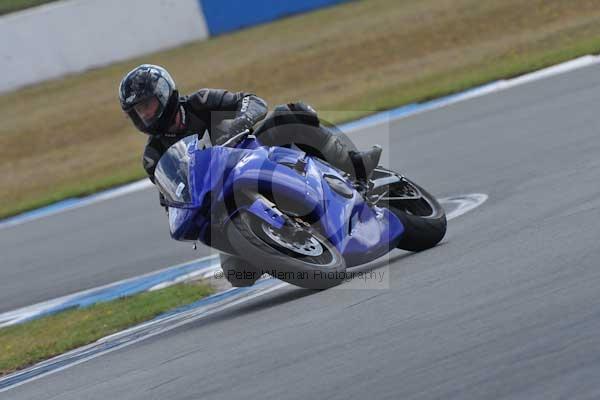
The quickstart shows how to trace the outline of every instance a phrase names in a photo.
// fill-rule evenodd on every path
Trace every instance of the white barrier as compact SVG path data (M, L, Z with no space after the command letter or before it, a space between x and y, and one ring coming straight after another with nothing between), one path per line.
M197 0L64 0L0 17L0 93L26 85L126 59L208 37L208 30Z

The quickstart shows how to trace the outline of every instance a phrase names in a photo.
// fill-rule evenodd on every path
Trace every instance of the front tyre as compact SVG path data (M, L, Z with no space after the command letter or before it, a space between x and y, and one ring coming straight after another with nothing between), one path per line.
M231 219L226 229L229 239L236 252L250 263L263 272L294 285L311 289L326 289L342 283L345 278L346 265L342 256L335 246L317 232L310 228L299 224L292 229L288 227L277 229L247 211L241 211Z

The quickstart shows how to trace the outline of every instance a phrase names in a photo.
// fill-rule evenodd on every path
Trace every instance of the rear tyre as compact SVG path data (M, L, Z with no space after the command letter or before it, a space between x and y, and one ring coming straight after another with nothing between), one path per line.
M445 235L447 227L445 211L434 197L424 189L407 178L403 178L401 182L390 185L389 194L381 199L381 204L389 208L403 223L405 231L396 248L416 252L425 250L433 247L439 243Z
M298 286L311 289L326 289L337 285L343 282L346 268L344 260L337 248L321 235L309 227L298 225L294 233L289 229L276 229L259 218L248 212L242 211L233 217L227 228L227 234L237 254L242 256L262 273L268 273L274 277Z

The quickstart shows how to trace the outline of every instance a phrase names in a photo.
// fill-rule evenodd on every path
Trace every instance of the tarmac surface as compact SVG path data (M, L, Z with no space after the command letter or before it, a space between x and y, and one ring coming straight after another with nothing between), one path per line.
M381 142L389 155L385 161L439 197L468 193L488 193L489 199L483 206L449 223L448 235L438 247L418 254L394 252L388 264L373 271L383 273L385 280L368 290L353 281L331 290L316 292L288 286L217 314L0 394L0 399L305 399L309 398L348 399L594 399L600 397L600 245L600 67L590 67L432 111L358 133L355 138L359 147ZM0 305L11 309L21 301L14 298L38 289L45 295L58 295L67 279L71 288L96 285L147 271L159 264L179 262L199 255L166 240L167 229L154 195L142 192L0 232L2 261L21 262L22 270L0 271ZM95 223L84 221L93 214ZM96 240L94 249L85 243ZM11 285L21 284L21 293Z
M132 277L212 254L210 249L202 246L195 252L190 244L170 240L167 215L159 205L157 190L152 188L124 196L43 218L0 230L0 313Z

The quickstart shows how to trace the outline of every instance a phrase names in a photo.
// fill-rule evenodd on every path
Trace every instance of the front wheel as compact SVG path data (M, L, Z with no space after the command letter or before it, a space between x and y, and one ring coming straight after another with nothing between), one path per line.
M293 227L275 228L249 212L242 211L233 217L227 228L227 233L236 253L260 270L286 282L302 287L312 289L326 289L342 283L345 277L346 266L343 257L334 245L321 235L309 227L298 224Z

